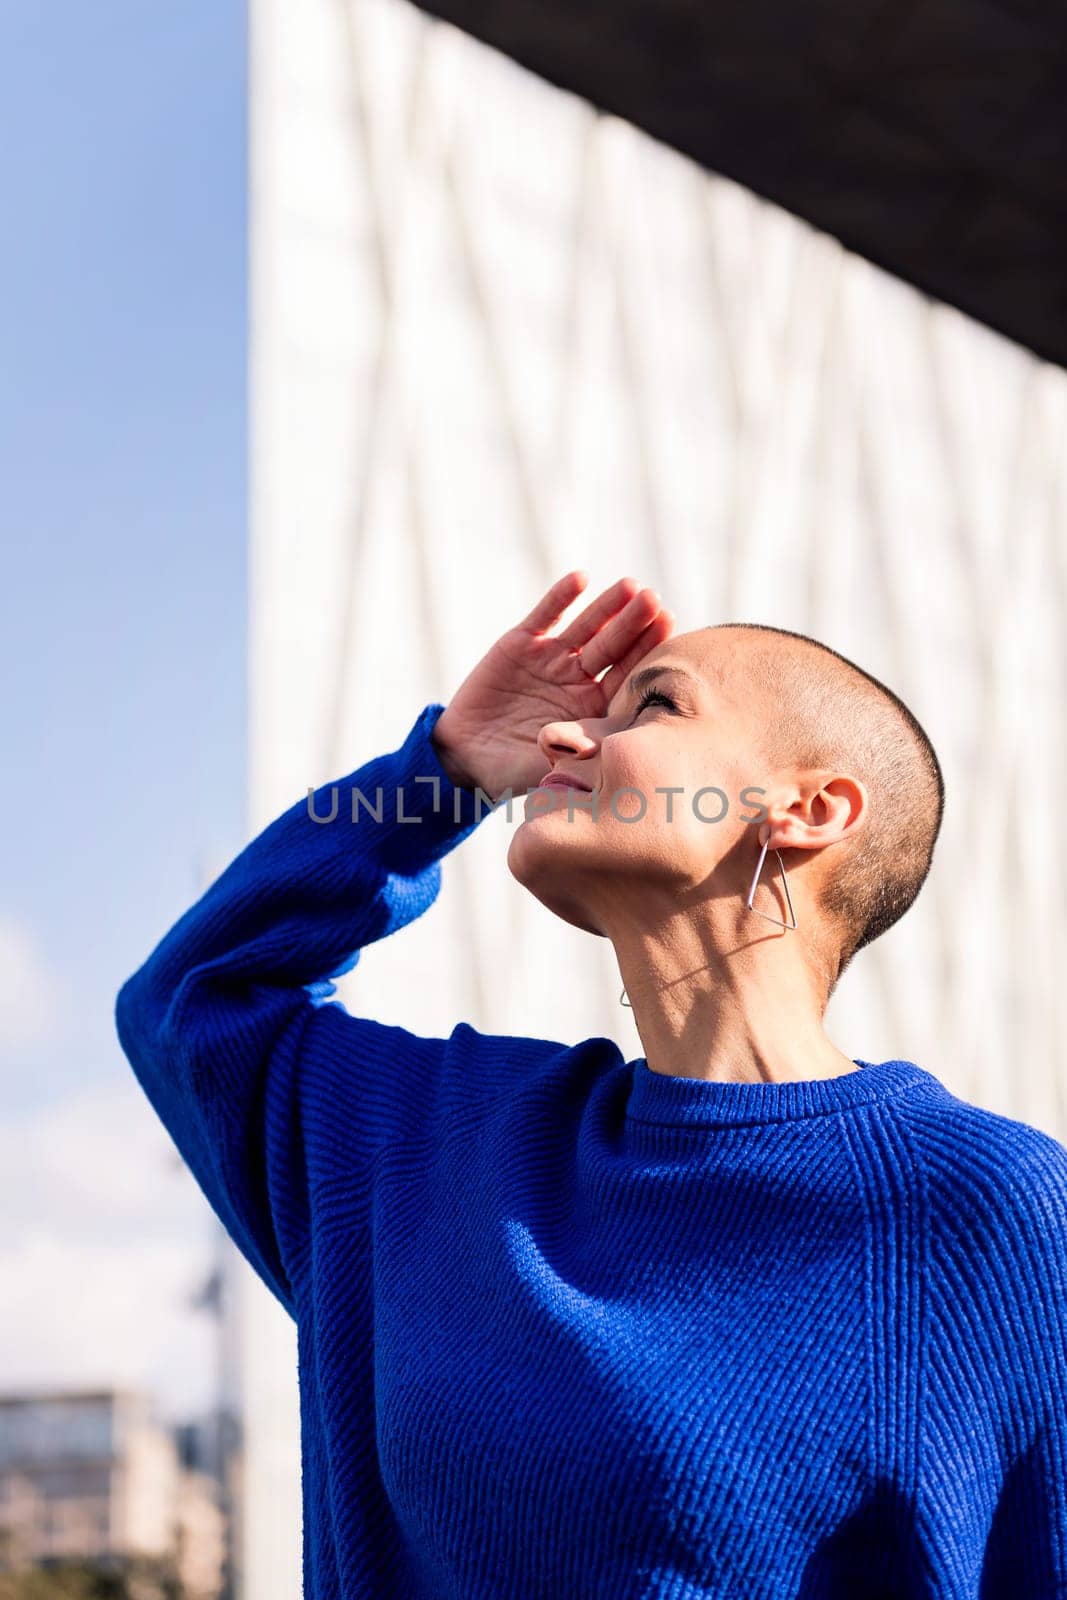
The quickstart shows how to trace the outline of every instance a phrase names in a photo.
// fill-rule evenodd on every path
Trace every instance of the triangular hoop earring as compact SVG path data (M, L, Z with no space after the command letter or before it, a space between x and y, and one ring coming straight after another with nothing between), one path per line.
M759 881L770 840L763 845L746 903L747 908L777 925L792 930L797 929L798 925L791 899L788 882L780 852L775 850L791 922L785 922L753 906L753 900ZM632 1009L624 987L620 995L620 1005Z
M769 844L769 838L762 848L747 900L747 908L778 925L790 929L796 929L798 925L792 905L788 884L780 852L775 850L778 861L780 873L791 920L786 922L754 907L753 901Z

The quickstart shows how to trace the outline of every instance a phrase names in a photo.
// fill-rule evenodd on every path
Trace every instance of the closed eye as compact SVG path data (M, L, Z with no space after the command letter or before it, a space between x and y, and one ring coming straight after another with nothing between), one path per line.
M663 704L673 709L677 709L676 703L667 694L656 688L649 688L643 695L636 708L634 714L634 719L649 705L655 703Z

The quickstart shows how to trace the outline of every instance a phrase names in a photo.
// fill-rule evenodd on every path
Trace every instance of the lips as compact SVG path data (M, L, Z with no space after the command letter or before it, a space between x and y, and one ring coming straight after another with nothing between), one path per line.
M542 788L550 787L573 788L586 792L592 792L591 786L578 778L560 770L555 770L544 778L538 786Z

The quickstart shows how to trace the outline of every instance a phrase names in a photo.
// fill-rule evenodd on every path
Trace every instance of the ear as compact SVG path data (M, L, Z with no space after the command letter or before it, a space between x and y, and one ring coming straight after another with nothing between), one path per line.
M865 825L869 814L869 798L865 785L849 775L832 773L822 778L816 776L810 784L804 784L801 793L786 810L773 814L760 829L762 846L764 832L769 828L771 849L816 850L852 837Z

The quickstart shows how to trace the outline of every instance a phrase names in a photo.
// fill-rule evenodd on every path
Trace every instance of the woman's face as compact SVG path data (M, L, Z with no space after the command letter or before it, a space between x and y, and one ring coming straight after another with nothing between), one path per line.
M566 773L588 787L587 791L558 787L535 790L524 802L525 819L512 835L507 860L512 874L558 915L589 932L604 933L599 913L627 905L654 917L657 890L663 891L663 904L677 907L680 896L733 895L750 881L759 853L758 828L769 793L767 762L761 751L758 704L754 692L746 698L743 668L744 643L727 629L676 636L650 652L615 697L605 718L547 724L538 739L551 772Z

